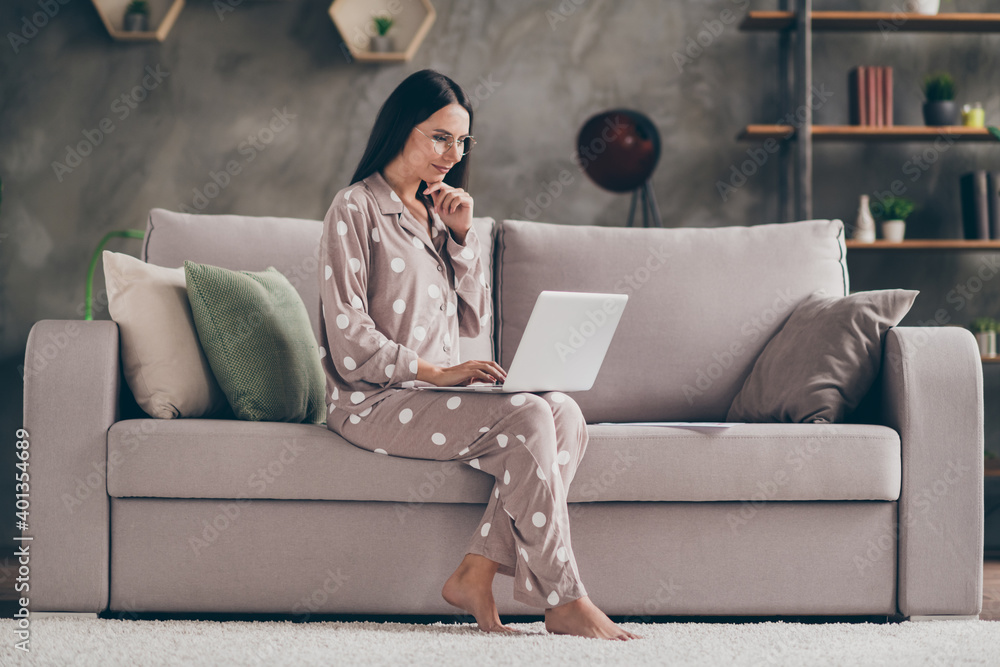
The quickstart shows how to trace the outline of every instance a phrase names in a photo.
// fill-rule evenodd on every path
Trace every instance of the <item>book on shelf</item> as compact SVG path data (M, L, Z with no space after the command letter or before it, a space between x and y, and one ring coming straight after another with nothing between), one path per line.
M987 203L990 232L990 238L994 240L1000 240L1000 172L994 171L987 173Z
M893 126L893 73L891 67L879 66L857 66L848 72L848 96L850 124L864 126Z
M857 66L849 71L848 76L848 92L850 124L862 126L867 125L867 115L865 85L865 66Z
M883 84L882 88L883 104L883 125L887 127L893 126L893 68L888 66L883 68Z
M875 67L866 67L866 96L868 119L867 125L873 126L877 125L876 116L877 109L876 100L877 93L875 77Z
M874 72L875 102L875 113L873 125L878 126L883 126L884 112L883 106L884 102L883 91L884 69L878 66L873 68Z
M964 236L966 240L990 240L990 228L988 186L989 179L985 170L977 170L961 175L960 182L962 215Z

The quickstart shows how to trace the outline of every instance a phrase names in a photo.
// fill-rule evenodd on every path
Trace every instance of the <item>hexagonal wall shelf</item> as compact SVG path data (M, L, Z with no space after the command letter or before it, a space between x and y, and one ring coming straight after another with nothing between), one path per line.
M115 40L124 41L164 41L185 4L184 0L147 0L150 11L149 18L150 31L125 31L124 26L124 14L130 0L92 0L95 7L110 36Z
M369 62L409 61L417 51L436 17L436 13L429 0L379 0L375 2L368 0L334 0L329 9L329 14L345 42L353 58L358 61ZM395 20L387 35L394 38L396 50L389 52L378 52L370 50L370 38L375 34L373 17L387 14Z

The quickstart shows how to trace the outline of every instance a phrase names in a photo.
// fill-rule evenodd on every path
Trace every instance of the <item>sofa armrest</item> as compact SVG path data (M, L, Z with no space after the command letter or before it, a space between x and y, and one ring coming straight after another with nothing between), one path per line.
M30 480L28 528L21 533L34 539L20 542L30 548L30 589L18 595L28 597L30 611L100 612L109 606L109 499L107 491L107 431L119 416L120 369L118 324L109 321L40 320L33 325L27 338L24 377L24 428L28 431Z
M898 507L898 608L902 615L970 615L980 613L982 607L984 520L984 403L981 359L974 336L962 327L945 326L939 327L892 327L885 333L882 369L882 421L900 434L902 465L901 491Z

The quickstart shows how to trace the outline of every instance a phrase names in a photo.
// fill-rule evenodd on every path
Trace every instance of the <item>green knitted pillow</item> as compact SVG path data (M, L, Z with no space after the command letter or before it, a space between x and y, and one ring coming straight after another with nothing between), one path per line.
M236 417L245 420L326 423L325 379L317 344L307 312L300 296L284 275L272 266L261 272L235 271L185 260L184 267L187 291L195 324L202 347L211 368Z

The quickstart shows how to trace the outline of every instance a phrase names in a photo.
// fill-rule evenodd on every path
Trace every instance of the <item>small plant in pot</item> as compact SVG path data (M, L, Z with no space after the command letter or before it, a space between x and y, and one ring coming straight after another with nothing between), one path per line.
M871 210L874 217L881 222L883 238L887 241L897 243L903 241L905 234L905 221L916 207L914 202L904 197L891 196L882 199L880 203L871 204Z
M996 350L996 336L997 324L996 320L990 317L980 317L974 319L970 328L975 335L979 346L981 356L988 357L995 357L997 353Z
M128 5L124 17L124 30L141 32L148 31L149 19L149 8L147 0L132 0Z
M370 51L375 52L390 52L395 50L394 40L392 36L388 36L387 33L394 23L394 21L390 16L384 15L374 17L373 20L377 34L372 36L370 40L369 47Z
M923 89L926 100L923 109L925 124L929 126L952 126L958 124L959 110L954 100L955 86L953 78L947 72L939 72L927 76L924 80Z

